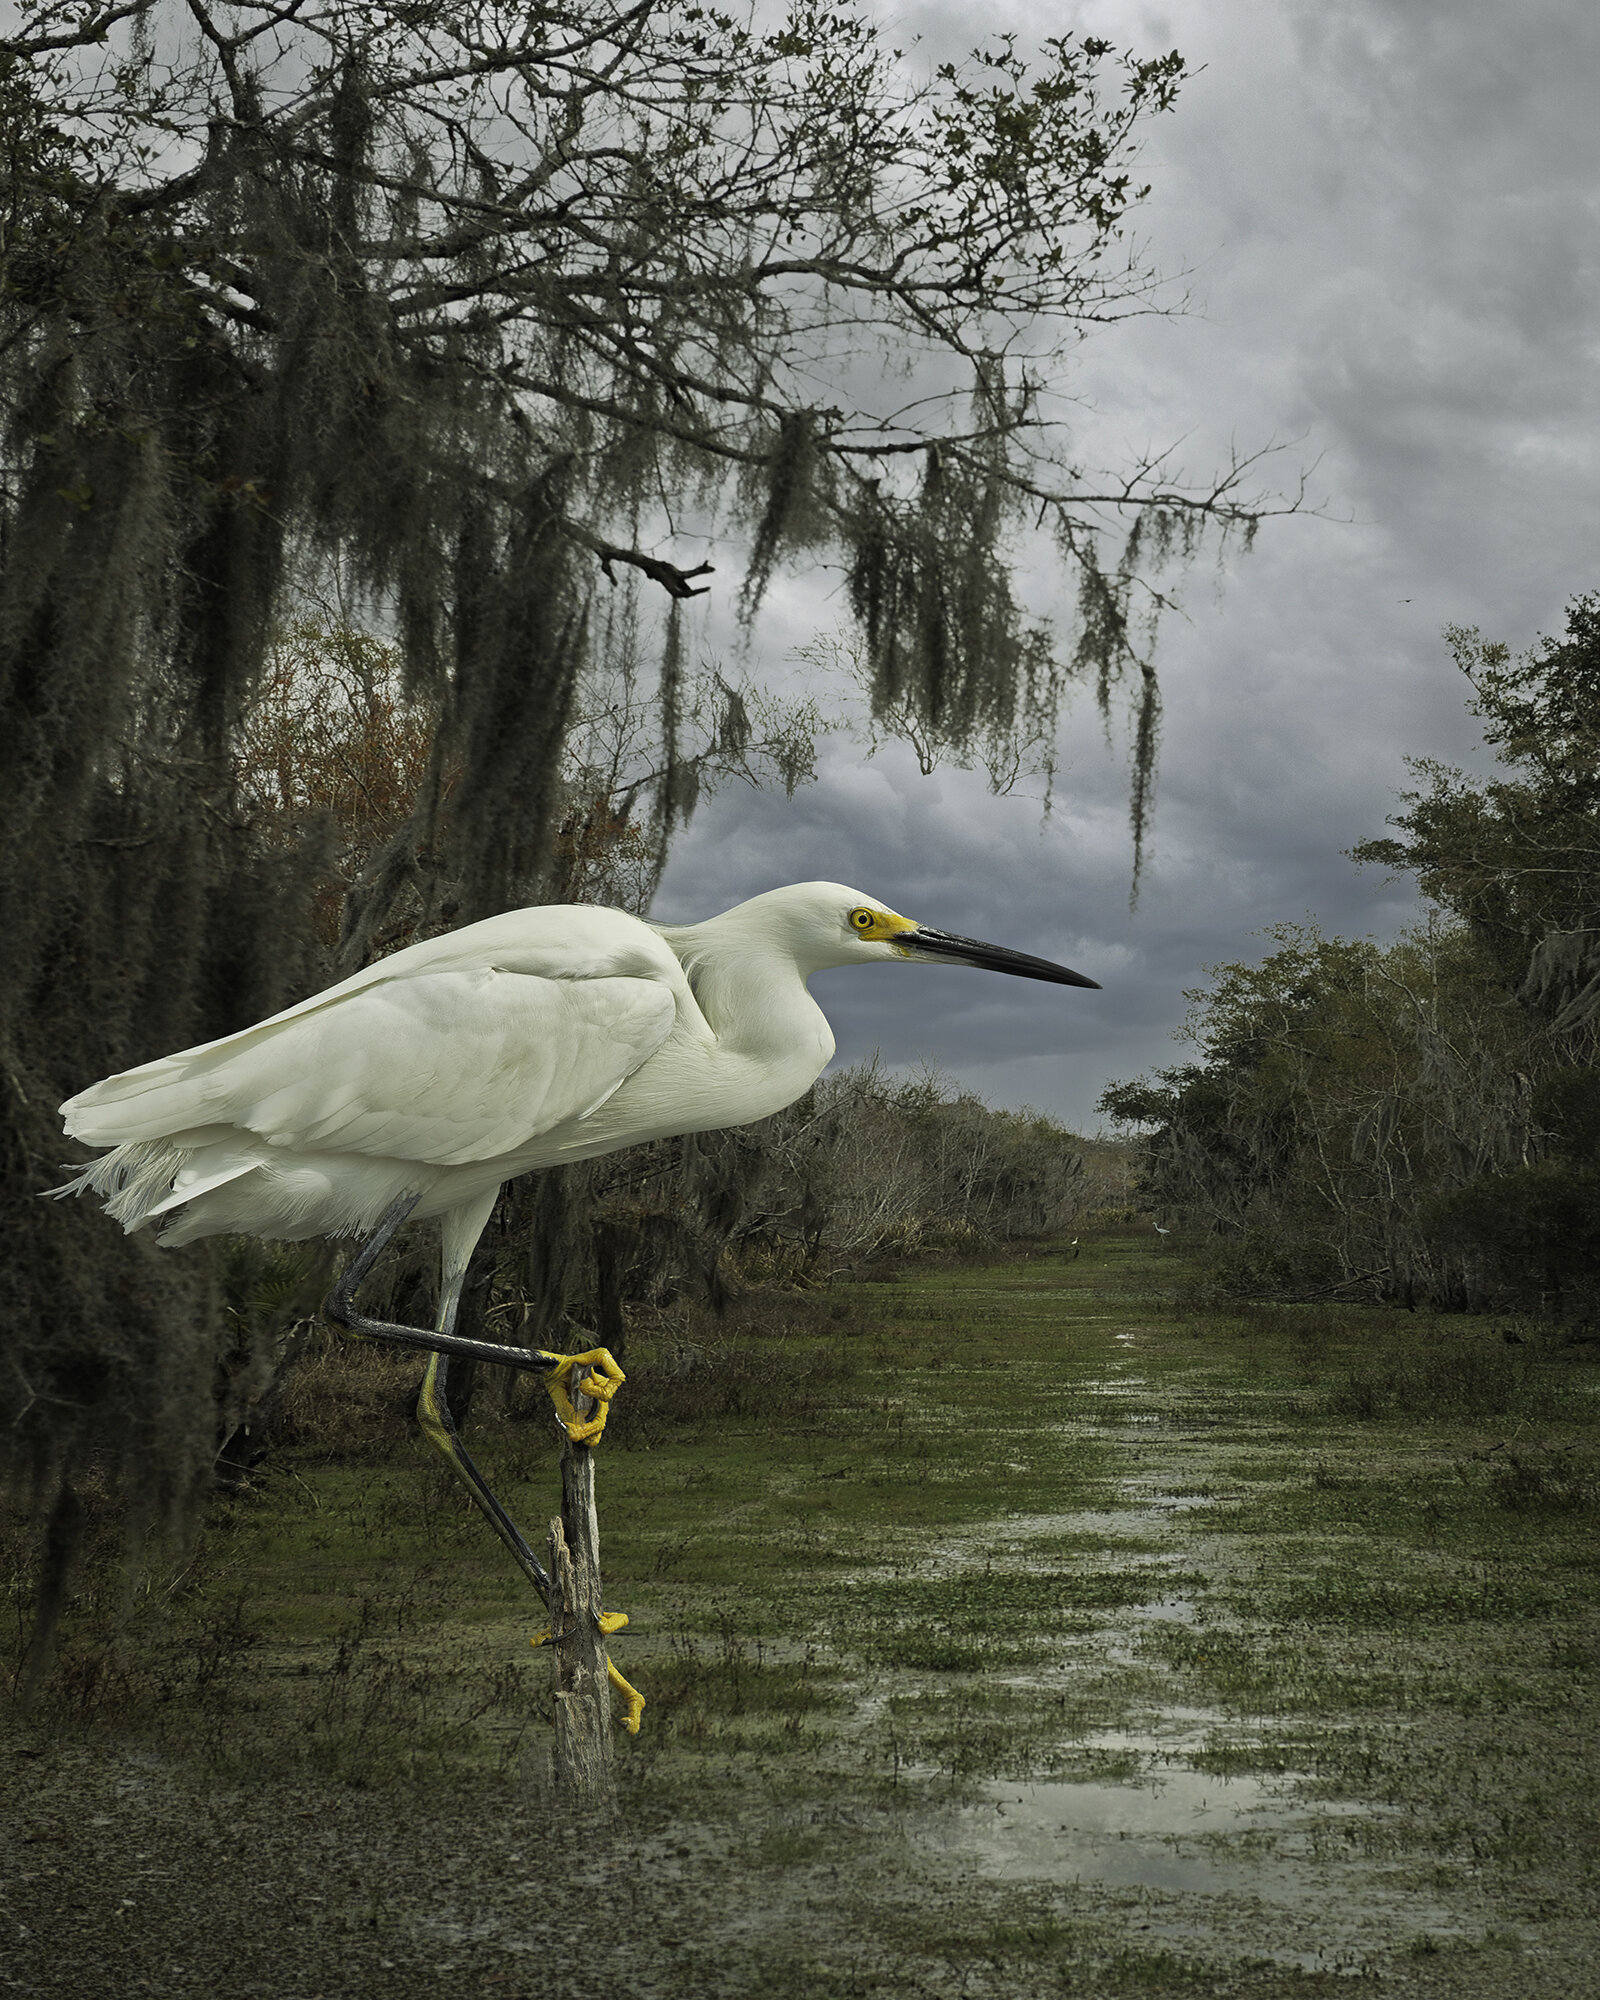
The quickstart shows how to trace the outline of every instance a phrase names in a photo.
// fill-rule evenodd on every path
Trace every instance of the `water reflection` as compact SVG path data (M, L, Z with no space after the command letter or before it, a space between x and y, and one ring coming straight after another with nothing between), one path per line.
M1452 1913L1398 1887L1343 1836L1359 1821L1382 1817L1381 1810L1361 1801L1308 1800L1301 1792L1307 1772L1213 1772L1191 1762L1220 1747L1212 1729L1183 1740L1111 1731L1085 1738L1080 1750L1085 1764L1108 1775L1032 1782L989 1780L979 1799L953 1811L938 1838L990 1876L1143 1890L1176 1897L1221 1899L1239 1912L1262 1903L1277 1909L1278 1947L1266 1956L1307 1969L1358 1971L1401 1936L1460 1934ZM1161 1928L1170 1935L1210 1935L1223 1920L1214 1900L1187 1920L1176 1905ZM1245 1763L1250 1745L1231 1745Z

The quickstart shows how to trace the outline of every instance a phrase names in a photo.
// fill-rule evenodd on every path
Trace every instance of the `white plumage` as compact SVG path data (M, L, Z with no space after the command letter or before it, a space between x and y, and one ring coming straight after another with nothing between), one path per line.
M173 1246L225 1231L288 1239L367 1232L401 1195L417 1194L416 1217L486 1210L495 1188L515 1174L662 1136L747 1122L781 1109L812 1084L834 1052L833 1036L805 981L824 966L934 956L1081 986L1093 983L1056 965L925 929L840 884L810 883L771 891L697 926L656 926L614 909L553 905L511 912L409 947L253 1027L102 1080L62 1105L67 1132L88 1144L112 1148L58 1193L95 1192L130 1232L167 1217L160 1241Z

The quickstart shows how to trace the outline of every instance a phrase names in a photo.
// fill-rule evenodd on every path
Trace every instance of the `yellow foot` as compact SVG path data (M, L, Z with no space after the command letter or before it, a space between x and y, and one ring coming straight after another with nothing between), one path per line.
M607 1636L627 1626L629 1622L629 1615L621 1612L601 1613L597 1622L600 1632ZM530 1645L536 1648L549 1641L552 1635L550 1626L546 1626L530 1639Z
M629 1734L639 1734L642 1715L646 1705L644 1697L625 1679L607 1655L606 1664L608 1680L623 1696L627 1711L623 1723ZM601 1632L608 1635L628 1625L628 1613L613 1612L602 1614L598 1621ZM553 1635L548 1625L530 1638L530 1646L537 1648L550 1641Z
M629 1734L638 1735L646 1700L619 1672L607 1657L607 1672L609 1681L622 1695L627 1706L627 1713L624 1719L624 1725Z
M626 1378L608 1350L601 1348L577 1355L565 1356L541 1351L540 1358L553 1364L544 1382L571 1443L596 1445L604 1430L611 1400ZM568 1394L568 1383L579 1392L597 1400L599 1407L591 1420L580 1417ZM574 1370L588 1369L583 1379L574 1381Z

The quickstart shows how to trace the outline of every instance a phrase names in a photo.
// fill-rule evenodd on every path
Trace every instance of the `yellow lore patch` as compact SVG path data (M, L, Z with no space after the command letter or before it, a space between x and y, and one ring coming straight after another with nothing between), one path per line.
M919 928L915 922L893 913L881 911L869 906L861 906L851 911L848 922L854 934L865 941L891 942L898 935Z

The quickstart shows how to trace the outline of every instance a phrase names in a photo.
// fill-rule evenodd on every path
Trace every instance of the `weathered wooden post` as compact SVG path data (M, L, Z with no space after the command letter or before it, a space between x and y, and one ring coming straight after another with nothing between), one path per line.
M567 1440L561 1452L562 1512L550 1523L551 1641L556 1660L555 1735L553 1774L556 1787L577 1802L604 1806L612 1797L612 1732L605 1638L601 1625L603 1605L593 1448ZM571 1400L580 1417L587 1419L597 1407L594 1400L578 1391L574 1381Z

